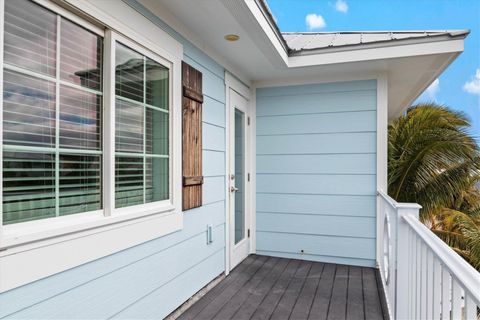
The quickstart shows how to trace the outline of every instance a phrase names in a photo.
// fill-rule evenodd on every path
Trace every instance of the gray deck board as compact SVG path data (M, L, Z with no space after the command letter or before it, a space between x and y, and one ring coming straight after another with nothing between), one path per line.
M226 320L231 319L245 320L250 319L287 319L300 320L311 319L315 320L336 319L345 320L385 319L381 303L381 294L377 286L376 269L368 268L263 256L251 255L246 259L215 287L180 316L180 320L193 319L205 320L210 319Z
M274 285L285 269L290 261L289 259L280 259L276 266L272 270L268 276L262 280L262 282L258 285L256 289L252 291L250 295L238 311L234 314L233 319L244 320L250 319L257 308L263 301L270 290Z
M346 318L347 292L348 284L348 266L338 265L336 271L333 286L332 294L327 319L330 320L338 320Z
M332 264L326 264L322 273L316 294L312 305L310 310L309 319L314 320L322 320L327 319L328 311L330 304L333 286L334 279L336 270L336 265Z
M383 315L382 310L377 284L377 280L373 269L366 268L362 270L363 276L363 288L364 298L365 314L365 318L374 320L377 319L383 319Z
M311 308L318 286L319 281L324 267L324 263L314 263L311 268L301 292L300 293L290 316L290 318L298 320L308 319Z
M251 318L255 320L269 319L283 295L284 291L285 291L298 268L300 264L300 260L291 260L287 266L287 267L261 304L258 307Z
M363 297L362 274L362 269L359 267L351 266L349 267L348 290L347 309L347 313L346 320L352 320L360 318L364 318L364 302Z

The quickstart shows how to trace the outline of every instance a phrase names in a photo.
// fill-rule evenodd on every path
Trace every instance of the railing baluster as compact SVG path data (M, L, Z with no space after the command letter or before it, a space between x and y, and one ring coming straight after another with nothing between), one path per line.
M409 296L410 300L408 314L408 315L411 320L414 316L415 304L415 270L416 260L415 251L416 237L410 227L409 229L409 255L411 258L409 268Z
M415 317L413 318L417 319L420 319L420 315L421 295L421 245L421 241L419 237L417 235L416 248L416 282L415 280L416 296Z
M477 320L477 307L471 295L467 293L465 295L465 319L468 320Z
M450 308L451 294L451 280L450 275L448 271L445 266L442 265L442 320L445 320L450 319L450 314L451 306Z
M452 277L452 319L455 320L460 320L462 319L461 315L462 311L462 297L461 288L455 278Z
M433 255L432 251L428 248L427 249L427 259L426 270L427 274L426 285L426 318L428 319L432 319L433 307Z
M440 319L440 315L441 313L440 309L441 305L441 270L441 265L438 259L434 256L433 271L433 302L432 300L433 306L433 312L432 319L436 319L434 320Z
M420 319L426 319L427 317L426 309L427 307L427 292L426 288L427 280L427 250L426 246L422 240L421 242L421 273L420 277L421 281L420 285L421 293L420 298L421 296L420 303Z

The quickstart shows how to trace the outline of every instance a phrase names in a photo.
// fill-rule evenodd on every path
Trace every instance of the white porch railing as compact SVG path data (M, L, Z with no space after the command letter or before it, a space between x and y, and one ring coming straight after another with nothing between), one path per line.
M379 190L377 200L377 213L383 223L380 228L379 240L382 245L379 257L379 266L391 319L460 319L477 320L477 309L480 305L480 274L440 239L419 221L418 216L421 207L417 204L405 203L398 203L383 192Z

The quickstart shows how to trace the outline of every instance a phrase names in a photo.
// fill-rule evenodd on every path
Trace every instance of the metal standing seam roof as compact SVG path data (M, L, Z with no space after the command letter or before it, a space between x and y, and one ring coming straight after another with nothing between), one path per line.
M299 55L313 51L334 51L351 50L359 48L370 47L379 47L391 45L397 45L400 41L405 44L421 42L438 41L455 38L464 39L471 31L467 29L459 30L424 30L394 31L366 31L344 32L281 32L269 7L266 0L254 0L269 23L277 37L284 47L288 55Z
M348 32L284 32L282 35L286 42L289 48L293 53L308 50L314 50L328 48L335 48L339 49L343 47L350 46L376 44L386 44L404 40L423 40L427 39L434 40L441 40L445 38L463 38L471 31L467 30L428 30L424 31L370 31Z

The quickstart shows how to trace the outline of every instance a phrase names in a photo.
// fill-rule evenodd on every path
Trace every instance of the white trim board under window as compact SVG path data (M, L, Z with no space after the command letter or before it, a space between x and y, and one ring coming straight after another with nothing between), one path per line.
M103 83L100 90L89 88L62 80L59 74L59 49L56 50L56 73L52 75L32 72L13 65L5 65L5 69L56 84L55 95L56 107L60 98L58 92L61 85L90 94L102 96L102 138L100 150L74 149L76 154L102 156L101 167L102 202L100 209L58 217L58 185L56 188L55 217L0 226L0 292L4 291L64 270L181 229L183 225L181 209L181 60L183 53L179 44L155 26L155 33L168 40L163 43L173 44L173 48L163 48L138 34L118 21L129 21L122 19L122 15L131 15L137 31L152 31L152 25L147 19L135 17L136 12L121 2L114 4L110 2L111 10L98 9L87 1L81 2L83 12L107 27L106 31L101 27L85 21L66 10L46 1L34 1L57 14L57 27L63 17L98 35L103 37ZM168 151L150 156L143 150L142 157L145 171L146 158L165 159L164 163L168 163L168 189L160 200L148 203L144 200L141 204L115 209L115 202L115 48L117 41L142 55L144 61L148 59L166 68L168 72L168 108L159 109L146 103L145 98L141 103L144 108L163 115L168 123ZM0 21L1 65L3 70L3 53L4 17L1 13ZM58 111L55 116L56 122L55 153L66 151L59 146ZM29 146L20 146L27 151L43 152L43 149ZM0 0L0 12L4 13L5 0ZM57 156L55 181L59 181ZM0 76L0 87L3 93L3 71ZM113 30L112 25L122 32L122 35ZM0 172L3 173L3 161L0 161ZM13 146L2 147L2 152ZM3 125L3 111L0 121ZM28 266L36 265L35 270Z

